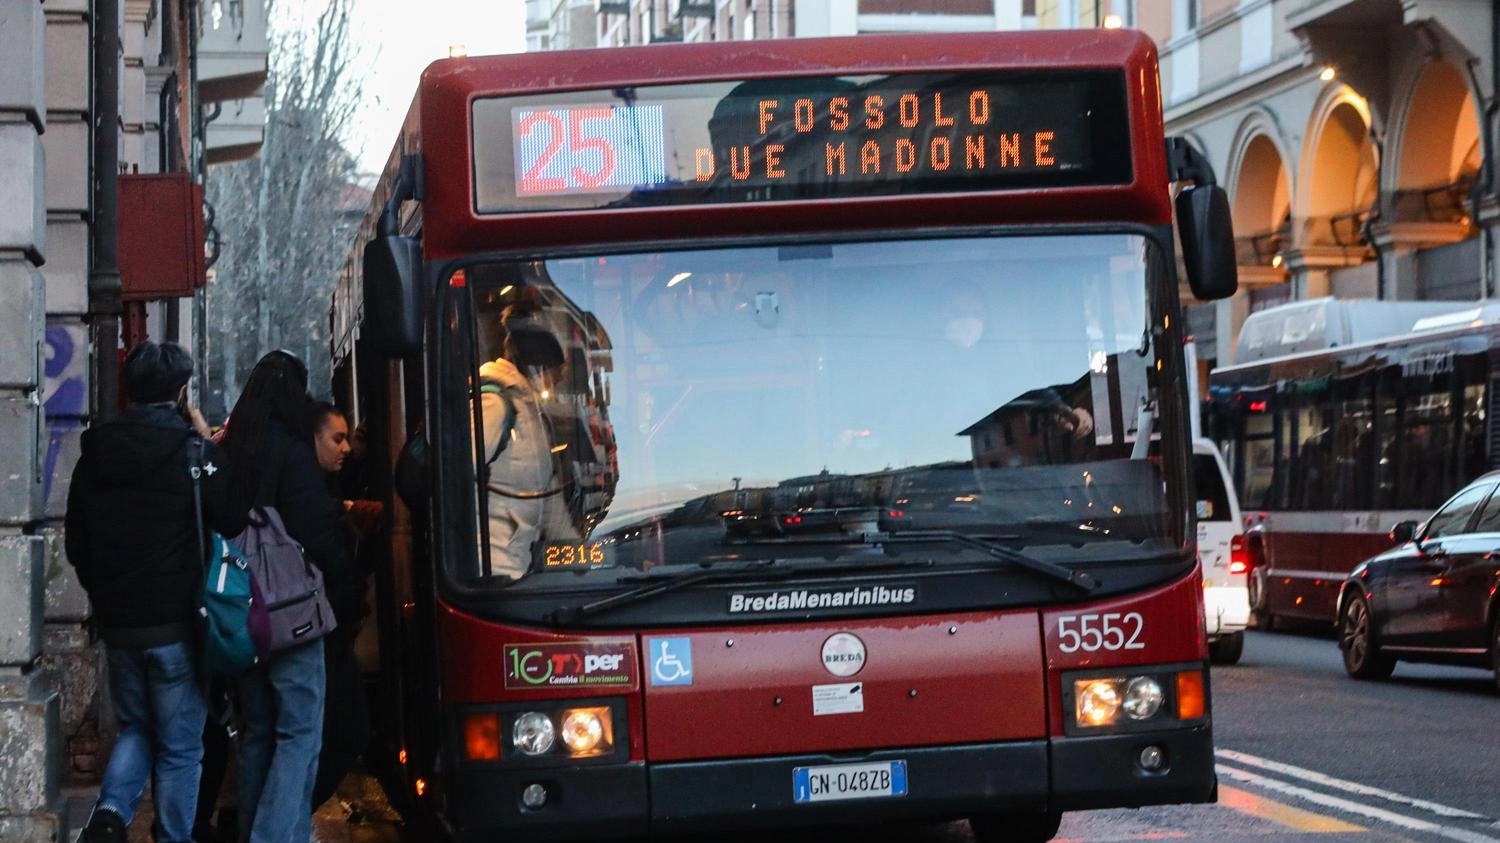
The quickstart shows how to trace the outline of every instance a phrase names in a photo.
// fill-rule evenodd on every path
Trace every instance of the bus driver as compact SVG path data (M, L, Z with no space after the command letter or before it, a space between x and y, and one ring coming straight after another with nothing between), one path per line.
M499 320L501 354L480 366L480 401L483 424L485 465L480 469L486 482L490 571L515 580L524 574L531 564L534 546L544 533L551 541L566 541L579 537L568 511L565 475L553 453L552 427L543 408L565 360L560 346L550 333L540 330L526 331L525 354L517 345L511 308L507 308Z

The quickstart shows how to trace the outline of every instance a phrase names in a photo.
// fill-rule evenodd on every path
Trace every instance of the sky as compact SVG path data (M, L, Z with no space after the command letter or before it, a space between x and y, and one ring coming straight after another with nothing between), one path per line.
M525 48L525 2L517 0L357 0L356 34L367 50L362 62L367 69L360 83L366 100L347 143L359 156L362 173L378 174L395 142L423 69L434 60L448 57L450 46L463 45L469 55L522 52Z

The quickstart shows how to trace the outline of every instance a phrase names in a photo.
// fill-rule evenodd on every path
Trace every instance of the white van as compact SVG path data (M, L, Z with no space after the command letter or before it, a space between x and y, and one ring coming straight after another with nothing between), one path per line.
M1248 560L1240 509L1224 460L1210 440L1198 439L1193 442L1193 464L1197 522L1197 546L1203 573L1205 618L1212 663L1235 664L1243 652L1244 632L1249 623Z

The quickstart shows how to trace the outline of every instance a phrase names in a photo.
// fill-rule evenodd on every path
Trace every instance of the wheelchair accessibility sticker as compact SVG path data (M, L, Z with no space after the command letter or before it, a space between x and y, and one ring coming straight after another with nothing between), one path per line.
M652 686L684 686L693 684L693 673L691 639L685 637L652 639L648 643L648 655L650 662L650 681Z

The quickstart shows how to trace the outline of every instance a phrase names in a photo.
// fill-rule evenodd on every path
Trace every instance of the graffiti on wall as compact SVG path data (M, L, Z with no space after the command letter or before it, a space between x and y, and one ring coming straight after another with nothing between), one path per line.
M87 328L82 325L54 325L47 326L46 335L44 409L46 429L44 463L44 494L48 516L61 515L66 499L66 489L78 452L78 437L85 425L85 418L88 412L88 375L89 353ZM59 499L54 502L54 491Z

